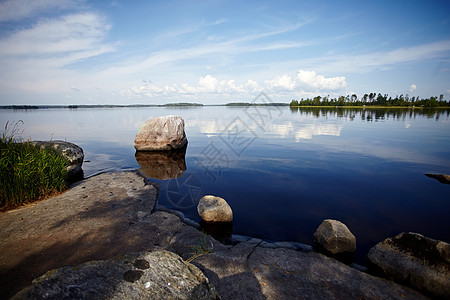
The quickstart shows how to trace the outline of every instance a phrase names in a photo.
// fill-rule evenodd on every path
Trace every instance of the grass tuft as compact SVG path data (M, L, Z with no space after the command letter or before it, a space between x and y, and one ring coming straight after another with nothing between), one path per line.
M67 171L68 161L61 153L50 147L42 149L31 144L29 140L24 142L20 136L19 131L19 124L23 124L22 120L11 125L8 121L6 124L0 140L0 210L10 209L20 205L45 198L56 193L59 193L68 188Z
M199 257L207 254L212 252L213 248L213 245L211 241L209 247L207 239L207 234L203 232L203 237L198 244L191 246L186 246L193 250L190 254L192 256L185 261L188 263Z

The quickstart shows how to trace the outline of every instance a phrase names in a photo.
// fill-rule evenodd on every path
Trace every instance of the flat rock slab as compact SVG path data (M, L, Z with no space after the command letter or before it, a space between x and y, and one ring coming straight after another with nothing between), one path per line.
M26 299L162 299L205 299L219 299L217 292L200 270L192 264L186 263L180 256L168 251L156 251L136 254L130 254L108 260L88 262L76 267L65 267L46 273L31 285L14 296L13 300Z
M33 279L43 275L50 270L67 266L76 266L90 261L110 259L127 253L160 250L169 250L188 260L206 237L195 228L184 223L175 214L154 210L157 199L157 190L134 172L102 173L79 182L64 194L15 210L0 214L0 299L8 298L31 284ZM418 292L390 281L368 275L316 252L305 252L273 247L259 240L254 239L234 245L223 245L207 235L207 245L213 252L198 257L192 261L206 276L216 288L222 299L300 299L304 298L327 299L427 299Z

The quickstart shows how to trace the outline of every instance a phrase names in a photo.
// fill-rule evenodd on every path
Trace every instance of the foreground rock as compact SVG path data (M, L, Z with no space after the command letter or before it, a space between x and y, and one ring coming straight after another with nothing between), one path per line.
M228 204L223 198L215 196L210 195L206 195L200 199L197 209L199 216L206 222L222 222L224 223L233 221L233 214L231 208Z
M38 279L30 286L15 295L12 299L220 299L214 287L199 269L194 265L184 262L181 257L171 252L165 251L157 251L127 255L109 260L89 262L76 267L65 267L48 272Z
M313 235L313 238L317 246L321 249L333 254L352 253L356 251L356 238L351 232L346 225L336 220L326 219L318 227Z
M437 180L441 183L446 184L450 184L450 175L440 174L424 174L429 177Z
M134 146L137 151L162 151L180 149L187 145L187 140L184 128L184 121L181 117L172 115L168 116L154 118L147 121L141 125L134 141Z
M64 141L57 140L55 141L32 141L31 143L36 146L40 147L41 149L45 148L49 146L60 152L69 162L68 171L71 176L75 176L82 171L82 166L84 158L84 154L82 148L77 145L76 144Z
M100 174L79 182L64 194L25 207L0 214L0 299L7 299L22 289L32 284L33 279L41 276L50 270L67 266L76 266L90 261L107 260L127 253L166 250L176 253L186 260L194 258L191 263L197 266L215 287L222 299L428 299L418 292L390 281L368 275L321 254L296 247L288 243L269 244L257 239L241 239L240 243L229 245L222 244L183 222L173 213L155 210L157 190L134 172ZM206 245L211 253L198 256L193 256L202 245ZM146 266L145 262L133 260L131 270L140 271L139 266ZM130 280L137 278L140 273L131 272L125 276ZM77 291L77 286L68 286L72 291Z
M428 238L416 233L402 233L393 238L389 238L378 244L370 250L368 257L369 261L376 266L388 277L435 296L450 299L450 244Z

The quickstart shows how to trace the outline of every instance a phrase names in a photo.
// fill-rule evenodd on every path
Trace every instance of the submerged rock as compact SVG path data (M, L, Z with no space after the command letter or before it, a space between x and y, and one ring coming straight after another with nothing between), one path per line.
M206 195L200 199L197 209L198 213L202 219L206 222L233 222L233 214L231 208L227 202L223 198L215 196L210 195Z
M166 116L154 118L147 121L141 125L134 141L134 146L137 151L162 151L179 149L187 145L187 140L184 129L184 121L180 116L169 115L171 116Z
M36 146L40 147L41 149L45 148L49 146L60 152L69 162L69 165L67 169L69 173L69 175L73 176L77 174L82 171L82 166L84 158L84 154L82 148L75 144L65 141L57 140L55 141L32 141L31 143Z
M17 293L12 299L220 299L214 287L199 269L195 266L182 260L180 256L168 251L154 251L127 255L109 260L88 262L76 267L65 267L50 271L34 281L32 285Z
M336 220L326 219L318 227L313 235L313 239L320 250L324 250L332 254L351 253L356 252L356 238L351 232L346 225Z
M373 265L386 276L396 281L407 285L435 296L450 299L450 244L440 241L428 238L416 233L402 233L392 238L389 238L379 243L369 251L368 258Z

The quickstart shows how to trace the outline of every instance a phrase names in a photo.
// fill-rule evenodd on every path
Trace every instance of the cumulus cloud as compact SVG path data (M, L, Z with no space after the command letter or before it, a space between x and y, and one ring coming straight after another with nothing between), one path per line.
M131 88L128 92L137 95L152 97L158 95L170 96L183 95L209 95L213 94L250 96L263 91L271 93L299 93L297 92L308 93L310 91L314 93L328 91L336 91L346 87L345 77L339 77L327 78L312 71L308 71L300 70L296 78L286 74L280 75L269 80L265 80L263 86L253 79L248 79L246 83L240 83L233 79L225 80L221 80L209 74L198 79L197 85L193 85L186 83L166 85L164 87L156 85L151 82L144 82L143 86ZM122 94L127 92L123 90Z
M410 86L410 90L408 91L412 92L415 91L417 87L415 86L417 85L413 84Z
M271 80L266 83L268 87L269 88L273 90L287 90L292 91L296 85L294 80L293 80L291 76L285 74L280 76L279 76Z
M320 75L313 71L299 70L297 74L297 79L300 87L301 87L305 90L314 90L333 91L342 89L347 86L346 79L345 77L333 77L327 78L321 75Z
M145 84L138 87L134 87L127 91L122 91L122 94L132 94L150 97L158 95L172 96L178 94L186 95L213 94L220 94L224 95L237 94L253 94L262 90L259 84L255 81L250 79L244 84L235 83L237 82L233 79L227 80L220 80L209 74L205 76L200 77L196 86L191 85L186 83L166 85L162 88L150 82L144 82Z

